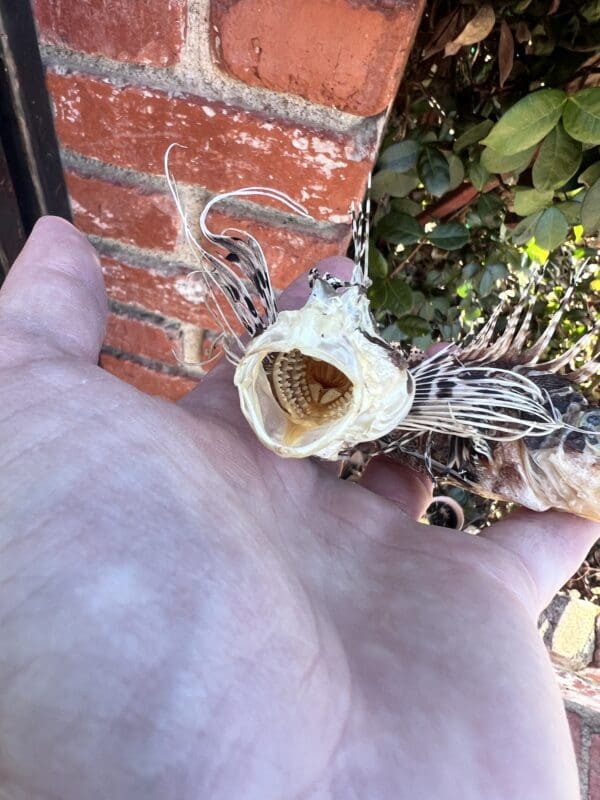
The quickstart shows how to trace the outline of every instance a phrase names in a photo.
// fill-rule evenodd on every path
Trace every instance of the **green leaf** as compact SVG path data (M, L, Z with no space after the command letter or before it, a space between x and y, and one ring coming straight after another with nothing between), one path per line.
M537 56L548 56L553 52L556 46L556 38L552 30L546 25L540 22L531 31L533 43L533 53Z
M455 292L458 296L464 299L472 292L473 288L473 283L471 280L467 280L460 284Z
M449 168L449 180L448 191L451 191L461 185L465 176L465 171L462 159L453 153L445 154Z
M486 266L480 279L479 282L478 292L481 297L487 297L496 287L498 283L506 278L508 274L508 270L504 264L497 263L493 263Z
M416 133L418 137L419 142L423 144L430 143L438 141L438 137L434 131L421 129L417 129ZM429 109L429 104L425 101L425 108Z
M513 207L515 212L521 216L527 216L549 206L552 202L554 192L551 190L542 192L535 189L530 189L517 187L513 199Z
M443 316L447 313L450 303L449 298L444 296L434 297L429 298L429 302L436 312L437 312Z
M494 276L490 270L486 269L482 275L480 279L478 288L478 292L481 297L486 297L490 294L494 287L496 282Z
M497 227L500 223L500 210L504 208L504 203L495 193L490 192L480 197L476 205L476 210L483 224L488 227Z
M494 277L496 281L504 280L509 274L509 271L505 264L499 263L491 263L487 268Z
M411 171L404 173L397 172L390 170L382 170L374 175L372 180L371 195L374 200L380 200L386 195L393 197L404 197L419 185L419 179L415 172Z
M468 229L463 225L459 223L448 223L446 224L438 225L435 229L428 234L428 238L431 243L437 247L444 250L455 250L459 249L469 242L470 236Z
M386 257L372 244L370 243L368 255L370 277L374 279L376 278L381 279L387 277L389 267Z
M422 335L413 337L412 340L413 345L422 350L427 349L432 343L432 337L430 333Z
M578 180L579 183L583 184L589 188L600 176L600 161L594 163L589 166L579 175Z
M463 279L468 280L474 277L481 269L482 265L478 262L469 262L463 267L461 275Z
M581 90L569 98L563 114L563 124L568 133L575 139L582 142L592 144L600 144L600 87L592 87Z
M482 309L477 305L466 305L462 311L462 315L466 321L473 322L481 318L482 314Z
M408 245L415 244L420 241L423 236L424 232L422 227L415 218L407 214L395 212L391 212L381 219L376 228L376 237L383 239L393 244L399 244Z
M581 215L582 203L573 201L564 201L566 202L559 203L555 206L565 217L570 226L581 224Z
M404 340L406 337L402 333L395 322L385 327L381 332L381 335L384 340L388 342L395 342Z
M450 172L448 162L442 153L434 147L425 147L418 159L417 171L420 178L428 192L436 197L440 197L447 192L450 184Z
M585 3L580 12L585 19L590 23L594 23L600 20L600 0L592 0L589 2Z
M421 317L431 323L435 315L435 310L433 306L429 303L424 301L424 296L422 303L415 302L414 307L414 311ZM414 291L413 294L415 296L418 294Z
M370 290L370 294L374 307L378 310L386 310L397 316L404 314L412 308L413 301L412 292L406 281L399 279L387 279L383 280L375 280Z
M535 144L526 150L508 155L504 155L490 147L486 147L481 154L481 163L488 172L502 174L512 172L520 172L528 166L535 150Z
M416 166L418 154L421 146L417 141L407 139L401 142L395 143L383 151L377 163L377 168L390 170L402 173L406 172Z
M538 246L534 238L527 243L526 250L527 255L531 261L535 261L542 265L545 264L549 256L549 251Z
M564 242L568 234L568 222L562 213L556 208L549 208L543 211L536 225L534 234L536 243L539 247L550 252Z
M414 201L407 198L395 198L390 201L390 206L393 211L395 211L408 214L412 216L417 216L422 210L420 205Z
M560 121L553 130L547 135L542 144L538 155L533 166L532 177L535 188L541 191L557 189L564 185L577 171L581 163L582 155L582 146L565 132L564 128Z
M468 178L473 185L478 191L482 191L489 180L490 174L480 162L474 162L469 165L468 172Z
M471 145L477 143L487 135L493 126L493 122L489 118L467 128L454 142L453 148L456 153L459 153Z
M407 338L412 338L416 336L425 335L429 333L431 329L429 323L425 320L415 315L407 315L398 320L396 324L398 327Z
M587 192L581 207L581 221L586 233L596 232L600 227L600 180L597 180Z
M519 222L510 232L510 237L515 245L523 245L530 241L534 236L535 227L542 213L542 211L529 215Z
M558 122L567 99L566 95L562 90L552 89L543 89L526 96L506 111L487 137L483 140L483 144L492 148L503 155L512 155L538 143Z

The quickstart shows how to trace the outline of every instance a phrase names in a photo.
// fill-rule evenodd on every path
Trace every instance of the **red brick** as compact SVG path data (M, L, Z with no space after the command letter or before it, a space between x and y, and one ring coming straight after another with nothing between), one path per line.
M62 144L80 154L112 164L153 174L162 174L164 154L169 144L176 142L187 147L174 149L171 162L174 175L180 181L204 186L212 191L225 191L252 185L268 185L281 190L303 203L317 219L346 222L350 201L361 197L375 154L375 138L359 152L354 138L299 127L195 96L169 96L163 92L131 86L119 88L106 81L77 74L62 75L50 72L46 78L56 106L56 128Z
M214 328L214 323L201 302L197 304L186 299L177 288L177 282L185 279L187 273L182 270L167 275L150 269L126 264L103 256L102 263L107 290L110 298L119 302L135 305L140 308L194 324L200 327Z
M582 724L581 719L577 713L573 711L566 711L576 756L578 763L582 762L581 761L582 733Z
M104 342L105 345L130 353L153 359L171 365L178 365L180 356L180 331L178 327L165 328L149 322L111 313L108 318Z
M591 736L590 750L589 769L588 796L588 800L600 800L600 733L596 733Z
M153 64L160 67L177 63L185 37L187 0L119 0L109 3L103 0L32 0L41 40L48 43L128 62Z
M179 399L193 389L198 382L188 378L161 373L147 367L125 359L118 359L106 353L101 353L100 363L103 368L129 384L148 394L160 396L168 400L174 401Z
M82 175L74 171L68 170L66 176L76 226L86 233L119 240L143 248L165 250L174 250L181 226L174 202L170 196L155 192L147 192L140 188L112 183Z
M366 116L383 112L394 97L406 63L424 6L424 0L372 0L360 2L352 0L245 0L211 0L211 31L214 57L224 72L251 85L298 95L311 101Z

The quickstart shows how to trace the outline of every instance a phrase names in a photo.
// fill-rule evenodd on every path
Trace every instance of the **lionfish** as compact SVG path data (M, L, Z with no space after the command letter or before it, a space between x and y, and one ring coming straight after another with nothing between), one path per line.
M262 444L284 458L317 457L341 462L340 476L357 478L372 456L383 455L428 473L432 478L457 485L484 497L517 503L534 510L558 509L600 521L600 407L590 402L580 387L598 368L596 357L576 370L566 371L598 333L598 324L558 358L541 361L575 288L574 280L545 331L532 345L526 348L535 298L532 283L515 305L500 335L499 318L507 313L500 304L479 332L459 344L446 344L429 358L415 348L408 352L382 338L368 305L368 211L360 208L353 211L354 267L350 282L310 270L310 296L302 309L279 311L263 251L254 236L231 227L216 235L207 225L208 214L216 204L229 199L259 195L280 202L300 216L309 214L281 191L255 186L215 196L205 207L198 223L205 242L225 252L223 258L202 246L191 232L175 184L166 166L167 177L189 241L202 265L196 273L222 332L222 345L228 359L235 365L235 382L244 416ZM232 326L216 297L224 297L247 334L242 338Z

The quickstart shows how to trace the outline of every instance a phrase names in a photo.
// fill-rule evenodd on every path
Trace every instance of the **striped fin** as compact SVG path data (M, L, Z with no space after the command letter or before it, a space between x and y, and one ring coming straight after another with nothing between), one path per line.
M237 363L245 351L243 341L228 319L222 304L224 299L249 335L254 338L277 319L276 301L264 253L258 242L251 234L231 227L217 234L209 228L207 220L209 214L216 204L232 199L259 196L266 197L279 202L301 216L309 217L305 209L282 192L265 187L249 187L217 195L208 202L201 213L199 222L200 232L206 242L225 251L226 255L222 256L208 250L197 239L191 229L175 182L169 167L169 157L173 148L180 145L173 144L167 149L164 160L165 176L182 222L186 239L199 264L199 269L190 273L189 280L197 280L203 288L206 306L222 334L223 349L232 362Z
M350 209L354 258L355 265L350 283L367 287L371 285L369 277L369 256L370 234L371 199L370 195L371 189L371 175L369 174L364 203L353 203Z

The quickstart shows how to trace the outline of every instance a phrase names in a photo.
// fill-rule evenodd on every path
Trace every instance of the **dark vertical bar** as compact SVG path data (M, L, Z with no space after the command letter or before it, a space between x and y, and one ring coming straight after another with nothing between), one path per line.
M37 219L44 214L55 214L70 220L71 216L59 152L37 39L35 26L29 0L0 0L0 139L24 231L28 234ZM1 201L5 206L4 195Z
M25 233L7 162L3 148L0 141L0 285L10 266L18 254L25 241Z

